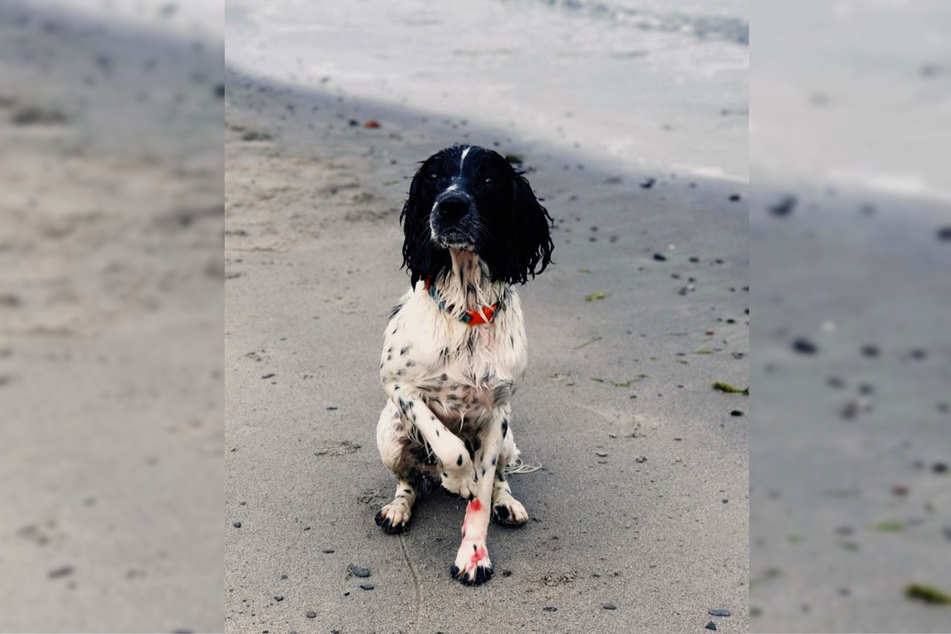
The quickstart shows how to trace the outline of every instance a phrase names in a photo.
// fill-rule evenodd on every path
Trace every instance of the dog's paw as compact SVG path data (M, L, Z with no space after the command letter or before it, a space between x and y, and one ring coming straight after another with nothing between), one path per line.
M376 524L385 532L389 534L398 534L404 532L411 517L411 512L405 503L392 502L379 510L375 517Z
M484 542L464 540L459 550L455 561L450 570L451 575L457 580L466 585L479 585L488 581L493 576L493 567Z
M511 497L493 505L492 510L493 517L497 523L504 526L515 527L523 526L528 520L529 516L523 505L517 500Z
M464 463L461 467L456 469L443 471L441 477L441 485L445 490L466 500L470 500L476 497L477 493L478 481L474 471L472 469L471 462L467 460L468 464Z

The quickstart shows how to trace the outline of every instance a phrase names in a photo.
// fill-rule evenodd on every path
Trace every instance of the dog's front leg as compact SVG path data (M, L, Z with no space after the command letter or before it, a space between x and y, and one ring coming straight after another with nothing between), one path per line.
M492 565L486 546L487 532L489 523L495 472L497 468L502 444L501 426L503 418L501 411L496 410L489 421L485 423L476 437L473 460L475 468L479 474L479 484L476 498L468 503L462 530L462 542L450 572L456 579L468 585L477 585L489 580L493 573Z
M412 392L398 393L392 397L401 412L404 423L417 429L431 448L441 464L441 484L447 490L467 500L473 499L476 495L479 477L474 470L472 461L464 443L440 421L422 399Z

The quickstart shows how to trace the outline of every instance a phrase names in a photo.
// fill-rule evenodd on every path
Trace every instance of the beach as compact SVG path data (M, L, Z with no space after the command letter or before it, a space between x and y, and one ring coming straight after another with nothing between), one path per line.
M223 616L221 590L223 543L220 524L223 474L222 357L223 302L221 117L223 98L221 43L156 31L59 7L7 1L0 8L0 217L0 398L3 440L0 446L0 632L220 631Z
M698 631L713 620L721 632L748 630L748 396L713 390L714 381L748 387L748 309L747 188L741 183L627 168L603 171L580 153L573 155L474 123L228 70L226 107L226 631L445 631L614 632ZM530 367L514 401L513 430L527 461L542 465L539 472L512 477L513 490L535 519L518 531L492 526L488 542L497 574L488 584L472 588L451 581L448 570L464 511L462 502L435 492L418 503L408 534L387 536L372 521L393 485L375 447L375 425L384 400L377 373L382 331L391 307L409 284L401 269L399 213L417 163L451 142L479 143L515 158L555 220L555 266L520 289L529 338ZM350 576L349 565L371 569L369 579Z

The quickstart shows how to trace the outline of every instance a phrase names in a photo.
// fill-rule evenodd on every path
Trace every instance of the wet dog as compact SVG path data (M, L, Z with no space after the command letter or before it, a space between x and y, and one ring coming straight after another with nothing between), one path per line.
M512 496L505 470L518 463L519 452L512 433L510 400L527 363L527 344L519 298L514 287L543 271L552 262L551 217L534 195L528 181L499 154L483 147L457 145L438 152L425 161L413 178L401 219L404 231L403 259L413 285L396 306L386 327L380 372L388 402L379 419L377 441L383 462L398 479L394 500L379 510L375 520L386 533L402 533L410 519L415 500L433 482L469 501L462 529L462 542L450 571L454 578L467 584L481 584L492 576L492 564L485 546L490 515L500 524L519 527L529 519L524 506Z

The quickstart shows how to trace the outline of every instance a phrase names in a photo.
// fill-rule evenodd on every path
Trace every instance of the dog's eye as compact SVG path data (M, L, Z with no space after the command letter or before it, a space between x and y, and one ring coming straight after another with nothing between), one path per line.
M487 185L494 185L496 181L493 177L486 177L484 180L484 184Z

